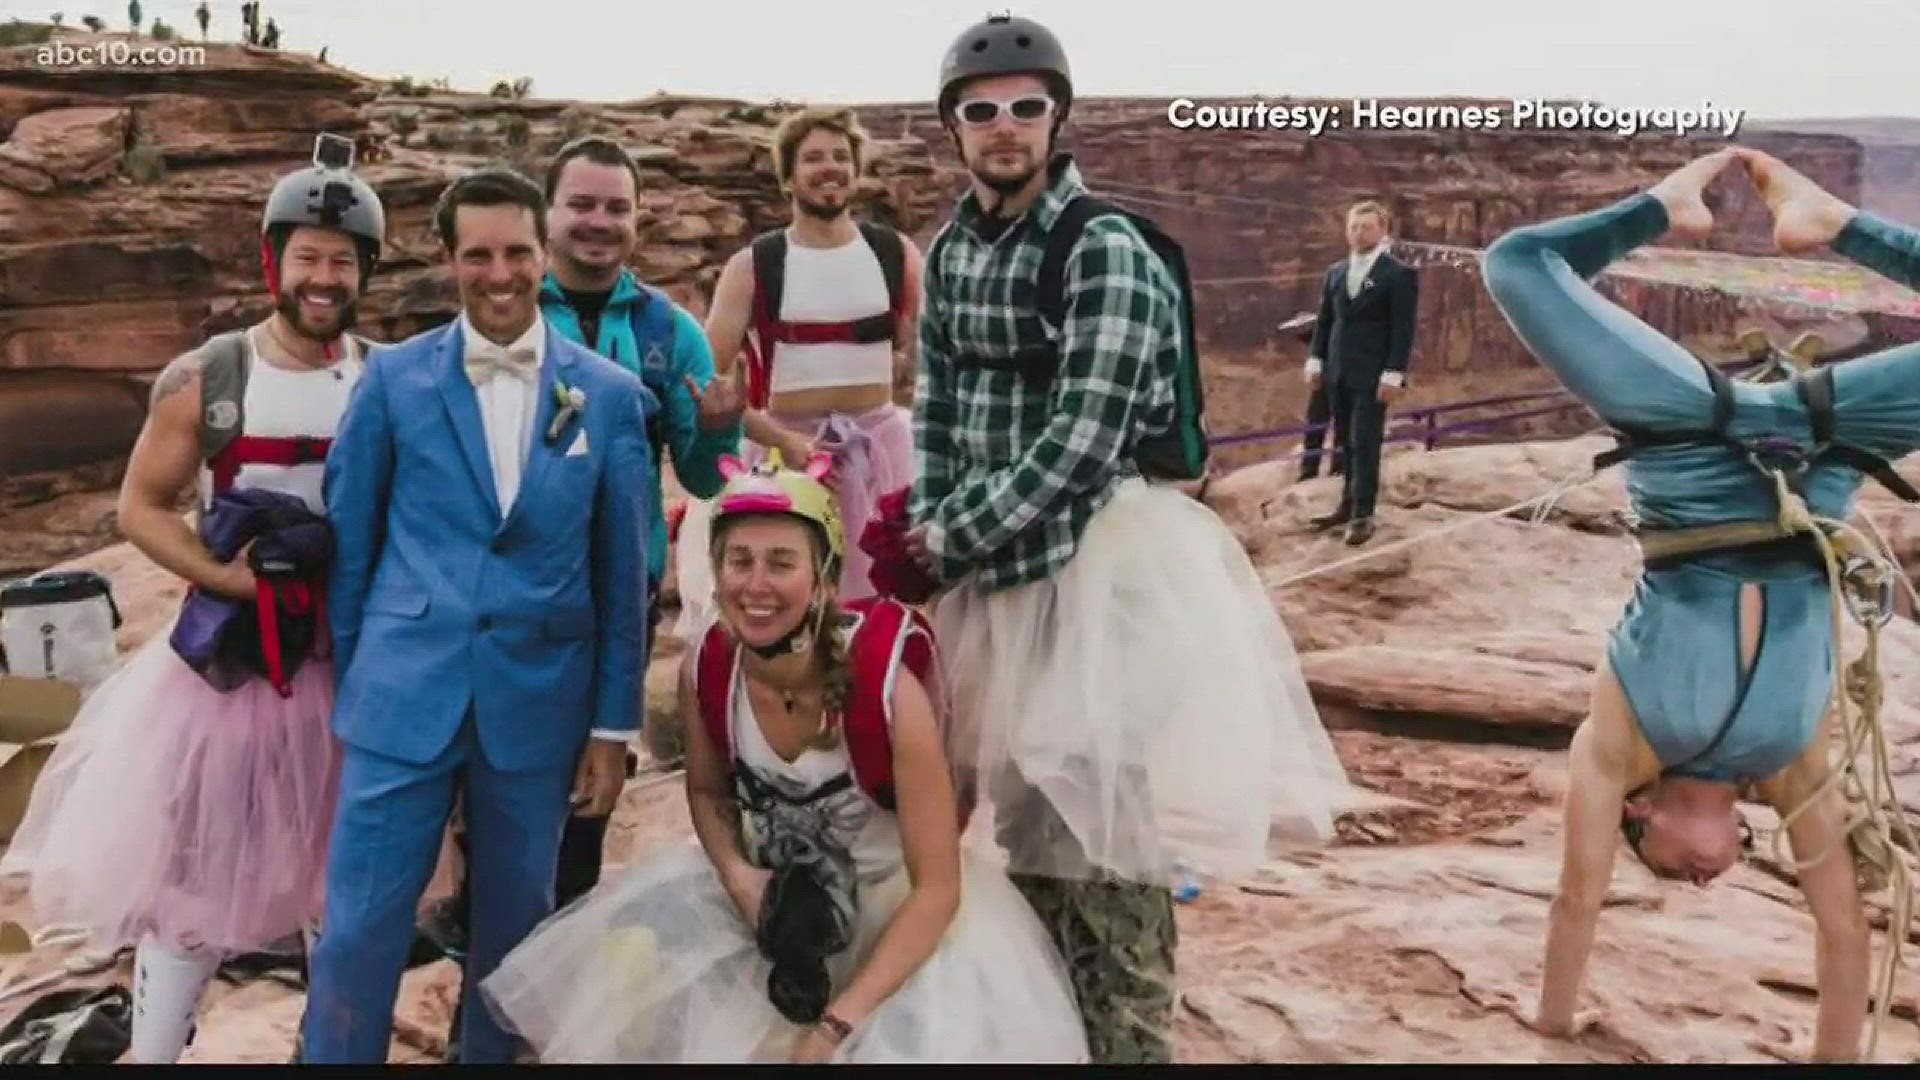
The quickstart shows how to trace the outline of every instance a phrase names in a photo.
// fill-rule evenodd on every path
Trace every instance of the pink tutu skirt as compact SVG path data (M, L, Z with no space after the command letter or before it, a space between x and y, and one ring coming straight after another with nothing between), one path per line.
M340 755L328 726L334 688L330 663L310 660L295 674L290 698L283 699L262 679L225 694L204 683L172 650L163 631L91 694L36 784L25 818L0 865L0 873L30 875L30 899L39 924L85 926L97 948L119 948L153 934L172 947L236 953L255 950L317 924Z
M911 413L892 402L862 413L809 417L776 413L772 417L791 429L807 433L821 448L833 451L839 476L836 497L846 536L846 552L837 596L843 602L874 596L876 591L870 581L871 558L857 542L880 497L910 484L915 476ZM676 571L683 611L674 632L688 641L703 633L717 613L709 545L711 504L704 500L690 500L676 546ZM765 448L745 441L741 455L751 464L765 458Z

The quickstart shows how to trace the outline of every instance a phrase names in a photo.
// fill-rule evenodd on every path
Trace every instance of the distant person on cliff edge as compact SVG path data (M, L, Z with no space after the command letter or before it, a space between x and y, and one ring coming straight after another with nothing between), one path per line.
M1896 803L1882 823L1850 812L1847 786L1834 782L1837 716L1839 624L1858 599L1835 597L1822 541L1851 546L1844 524L1863 478L1870 475L1910 502L1920 495L1885 463L1920 449L1920 345L1902 345L1771 384L1734 382L1596 292L1588 281L1636 248L1668 235L1701 240L1714 222L1701 193L1726 169L1742 161L1774 218L1775 242L1787 253L1828 249L1909 286L1920 285L1920 233L1845 204L1767 154L1729 148L1695 160L1647 190L1606 207L1513 230L1488 247L1483 264L1488 289L1521 340L1586 405L1622 434L1626 481L1645 566L1596 672L1589 714L1572 738L1560 882L1550 909L1541 995L1531 1023L1543 1033L1568 1037L1592 1018L1575 1007L1621 840L1656 876L1704 885L1737 863L1744 843L1736 801L1748 789L1779 811L1794 873L1813 919L1818 1007L1811 1053L1820 1060L1854 1060L1870 995L1870 940L1862 889L1905 888L1914 840ZM1852 553L1866 570L1878 562L1888 584L1900 573L1885 554ZM1881 690L1871 677L1860 679L1868 696Z
M670 458L676 479L696 499L717 496L724 482L719 470L721 457L738 452L741 433L738 397L712 391L714 367L705 332L695 317L664 292L640 282L629 265L637 247L639 168L621 144L601 136L587 136L564 145L549 164L545 178L551 267L540 287L541 312L556 334L589 347L637 375L664 405L647 429L655 468L649 478L646 641L643 656L649 655L661 615L659 588L667 558L667 528L662 508L660 465ZM562 837L555 885L556 907L564 907L599 883L608 816L569 815ZM455 942L464 947L469 898L465 880L444 911L454 922ZM457 1042L458 1015L450 1042ZM444 926L431 928L446 938Z
M1233 877L1267 863L1270 836L1321 843L1345 794L1345 777L1308 694L1293 647L1244 550L1213 512L1171 484L1144 479L1142 448L1178 429L1181 374L1187 371L1186 298L1167 262L1134 219L1093 202L1072 156L1055 150L1074 98L1067 56L1053 32L1031 20L999 14L961 33L942 59L937 107L972 181L928 251L914 418L915 447L924 471L911 490L909 547L927 572L949 587L932 608L954 710L949 742L956 769L986 797L1013 876L1068 961L1094 1061L1106 1063L1171 1061L1176 933L1171 886L1188 875ZM1040 268L1054 233L1065 236L1061 309L1042 312ZM1057 312L1057 336L1041 336Z
M1345 525L1347 544L1362 545L1374 534L1373 523L1387 407L1403 393L1415 331L1418 302L1417 270L1390 254L1389 214L1378 202L1364 201L1349 208L1345 228L1350 254L1329 267L1321 291L1320 305L1305 372L1310 388L1318 391L1324 383L1333 424L1345 434L1340 446L1345 479L1339 504L1332 512L1311 519L1317 529Z
M910 413L893 402L896 379L911 368L921 293L922 256L913 241L888 225L857 221L851 212L866 168L869 137L849 107L806 108L788 117L774 132L774 170L790 201L791 224L763 234L728 260L717 283L707 328L717 366L746 396L750 461L777 447L787 461L803 462L817 449L833 454L836 469L830 481L851 539L840 577L839 594L850 602L875 595L869 579L870 556L856 543L880 496L907 487L914 469ZM677 567L683 607L677 633L695 641L717 614L708 551L710 505L691 505L682 526Z
M317 166L283 177L268 196L262 223L264 270L275 312L260 324L217 337L170 362L154 384L149 415L133 449L119 501L119 529L148 558L192 584L188 603L169 633L158 634L92 695L48 763L0 870L31 873L30 897L39 922L83 924L97 949L135 945L131 1058L140 1063L174 1063L190 1039L198 1000L224 958L262 950L311 928L320 916L325 853L340 757L327 723L334 700L334 664L322 653L309 654L275 686L271 666L236 684L227 665L189 666L222 608L253 612L267 596L311 596L325 587L324 565L292 580L262 559L270 542L255 541L226 560L214 552L241 538L222 501L285 498L323 514L322 464L362 367L363 343L348 333L384 239L384 209L372 188L344 167ZM200 532L180 517L177 497L196 489ZM276 649L264 639L251 650L261 660ZM245 616L227 641L244 645Z
M1322 458L1326 459L1329 476L1343 476L1344 429L1334 424L1326 380L1309 377L1309 397L1305 418L1308 429L1303 435L1303 448L1299 478L1303 481L1314 479L1319 475ZM1278 328L1282 334L1295 337L1303 347L1311 347L1317 320L1312 313L1303 313L1281 324ZM1332 452L1328 453L1322 449L1329 440L1332 444Z

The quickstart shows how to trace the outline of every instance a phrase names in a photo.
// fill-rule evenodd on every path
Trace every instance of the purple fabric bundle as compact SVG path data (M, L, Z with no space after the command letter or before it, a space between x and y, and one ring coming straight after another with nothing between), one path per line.
M324 639L324 589L334 550L331 526L296 497L258 489L234 489L217 495L201 521L200 538L216 560L229 562L251 541L248 561L259 582L259 593L252 603L195 587L190 590L169 640L176 653L211 685L223 691L234 690L253 677L268 677L284 695L292 675Z

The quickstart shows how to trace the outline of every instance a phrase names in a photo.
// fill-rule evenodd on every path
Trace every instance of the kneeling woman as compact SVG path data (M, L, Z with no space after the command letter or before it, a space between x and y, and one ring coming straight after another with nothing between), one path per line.
M491 1007L547 1061L838 1061L861 1062L1086 1061L1084 1034L1065 971L1035 915L999 869L960 850L961 811L942 745L934 692L901 660L910 635L926 633L924 625L888 599L862 605L860 617L892 637L880 647L844 623L834 584L846 542L829 493L818 481L828 462L818 454L806 473L783 468L777 453L751 472L729 459L730 482L715 501L712 548L722 629L689 652L679 685L690 809L700 847L667 847L552 917L511 954L483 986ZM872 758L872 726L847 727L865 693L890 739L890 770Z
M1909 284L1920 281L1920 237L1846 206L1773 159L1750 151L1725 150L1690 163L1648 191L1602 209L1513 231L1488 248L1484 266L1488 288L1520 338L1591 409L1641 445L1628 461L1627 492L1651 557L1683 530L1745 522L1746 546L1650 558L1599 665L1588 718L1573 738L1561 882L1551 910L1538 1029L1567 1035L1621 833L1655 874L1705 884L1735 863L1742 845L1735 798L1749 784L1786 817L1800 883L1817 926L1818 1021L1813 1054L1826 1060L1855 1058L1869 994L1869 937L1849 841L1846 800L1830 780L1836 643L1826 562L1811 536L1767 529L1780 515L1785 476L1815 516L1845 520L1865 469L1920 448L1920 345L1898 347L1783 384L1732 384L1591 288L1586 280L1633 249L1669 233L1704 237L1712 223L1701 192L1724 169L1743 162L1774 215L1776 241L1790 250L1822 245Z

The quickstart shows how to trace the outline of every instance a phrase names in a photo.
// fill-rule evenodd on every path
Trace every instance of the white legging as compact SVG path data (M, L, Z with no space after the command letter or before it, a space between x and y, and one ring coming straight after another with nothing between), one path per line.
M135 957L131 1054L135 1062L150 1064L176 1063L190 1037L199 1001L223 959L217 952L182 950L162 944L158 939L148 935L137 945Z

